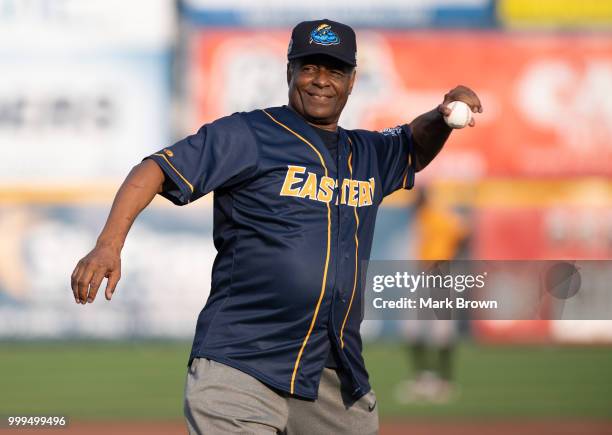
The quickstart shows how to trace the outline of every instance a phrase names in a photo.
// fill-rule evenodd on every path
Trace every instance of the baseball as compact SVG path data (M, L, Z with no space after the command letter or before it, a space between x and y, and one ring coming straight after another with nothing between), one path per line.
M472 114L471 110L467 104L461 101L453 101L446 106L451 110L450 115L444 117L445 122L452 128L459 129L463 128L468 125L472 118Z

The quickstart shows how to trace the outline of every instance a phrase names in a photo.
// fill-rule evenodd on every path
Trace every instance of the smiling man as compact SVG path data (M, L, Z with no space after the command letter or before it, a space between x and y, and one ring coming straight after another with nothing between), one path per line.
M384 197L399 189L413 187L414 173L425 167L441 149L452 130L443 121L447 103L461 99L475 112L483 111L477 96L468 88L459 85L444 96L441 105L406 124L380 132L342 129L337 123L356 80L356 39L351 27L327 19L300 23L294 27L288 52L289 105L234 114L204 125L197 133L150 156L132 170L118 192L107 221L94 249L77 264L71 279L76 303L92 303L104 278L108 278L105 297L110 301L120 277L120 252L133 221L158 193L181 206L214 191L214 242L218 252L213 268L211 293L200 314L188 366L185 394L185 413L190 433L220 434L237 433L262 434L377 434L378 418L375 395L370 386L361 351L359 328L362 318L360 264L369 258L377 210Z

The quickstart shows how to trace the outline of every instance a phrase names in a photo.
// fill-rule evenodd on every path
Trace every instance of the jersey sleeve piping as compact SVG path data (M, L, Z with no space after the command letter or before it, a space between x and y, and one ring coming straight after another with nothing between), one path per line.
M160 194L178 205L183 205L190 202L194 190L193 186L177 169L169 160L166 156L160 153L155 153L148 157L157 163L168 178L179 188L181 195L180 201L173 197L166 195L162 191Z
M406 138L408 150L408 156L407 160L406 173L403 180L402 185L402 189L411 189L414 187L415 179L415 168L414 149L411 129L407 124L401 125L402 132Z
M155 153L154 155L162 157L172 169L190 189L191 193L193 193L194 189L192 184L177 170L167 158L167 157L162 154Z

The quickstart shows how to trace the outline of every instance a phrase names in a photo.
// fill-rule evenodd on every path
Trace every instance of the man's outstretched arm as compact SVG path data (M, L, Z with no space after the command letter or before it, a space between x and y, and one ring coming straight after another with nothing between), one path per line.
M446 105L453 101L462 101L466 103L474 113L482 113L483 109L480 101L476 93L469 88L461 85L451 90L445 95L442 103L435 109L421 115L416 118L409 124L412 132L415 158L415 170L419 171L426 167L435 157L439 153L450 134L452 130L444 121L443 116L450 114L450 110ZM476 124L473 117L469 125L471 128Z
M146 160L133 168L117 192L105 225L92 251L79 261L71 277L71 285L76 303L93 302L103 279L108 278L105 294L107 300L110 300L120 278L121 270L120 254L129 231L134 221L141 211L150 203L157 193L161 192L165 177L160 167L153 160Z

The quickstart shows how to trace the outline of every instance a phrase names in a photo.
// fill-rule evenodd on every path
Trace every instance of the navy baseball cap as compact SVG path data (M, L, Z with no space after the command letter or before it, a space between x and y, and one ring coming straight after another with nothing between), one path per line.
M288 49L288 61L306 56L317 54L322 54L331 56L344 62L352 66L356 66L356 38L354 30L349 26L341 23L325 19L320 20L301 22L294 27Z

